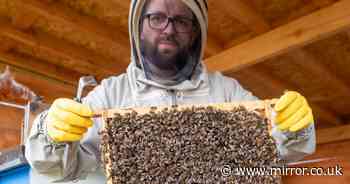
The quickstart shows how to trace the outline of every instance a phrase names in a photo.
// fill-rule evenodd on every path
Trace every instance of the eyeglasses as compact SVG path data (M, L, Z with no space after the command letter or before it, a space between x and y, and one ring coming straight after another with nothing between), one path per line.
M179 33L188 33L192 31L194 26L194 20L189 18L177 16L173 17L168 17L167 15L160 13L150 13L143 16L148 19L149 25L151 28L156 30L163 31L168 26L170 22L172 22L176 32Z

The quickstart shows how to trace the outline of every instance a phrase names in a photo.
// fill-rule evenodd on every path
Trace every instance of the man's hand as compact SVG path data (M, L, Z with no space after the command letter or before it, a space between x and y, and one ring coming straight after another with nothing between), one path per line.
M303 129L307 127L314 122L313 118L312 111L305 98L305 97L294 91L288 91L279 99L274 108L277 113L276 120L277 125L280 130L284 131L288 130L292 132L295 132Z
M47 130L48 134L54 141L59 142L71 142L80 140L89 127L91 127L93 123L91 119L93 113L88 106L81 104L70 99L62 98L55 100L48 112L47 120Z

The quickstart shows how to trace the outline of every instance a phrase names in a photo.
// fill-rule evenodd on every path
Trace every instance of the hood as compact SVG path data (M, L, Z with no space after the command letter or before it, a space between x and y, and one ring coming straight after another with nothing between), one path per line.
M192 11L198 21L200 30L200 38L197 43L198 47L197 52L199 53L194 53L191 57L191 62L187 68L183 72L187 72L188 78L192 79L194 74L198 72L194 72L202 69L202 65L201 61L204 53L205 45L207 38L208 18L207 13L208 9L207 8L207 4L206 0L182 0L182 2L186 4ZM129 16L129 35L131 47L131 57L132 64L142 69L144 76L146 76L147 65L145 66L141 52L140 45L140 22L142 14L143 8L147 0L132 0L131 2Z

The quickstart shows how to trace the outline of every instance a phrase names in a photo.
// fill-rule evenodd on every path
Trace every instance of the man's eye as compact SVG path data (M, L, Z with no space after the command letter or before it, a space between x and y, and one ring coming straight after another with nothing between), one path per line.
M157 22L162 22L164 20L164 16L154 15L155 16L151 16L151 20Z
M189 26L190 24L188 20L184 19L177 19L177 21L176 19L177 23L183 26Z

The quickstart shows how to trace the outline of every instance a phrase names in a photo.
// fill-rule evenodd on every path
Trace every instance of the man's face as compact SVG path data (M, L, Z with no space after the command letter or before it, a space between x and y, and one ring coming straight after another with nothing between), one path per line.
M188 49L191 47L195 34L193 30L183 33L176 30L174 26L174 22L170 22L163 30L158 30L150 27L149 21L149 17L143 19L143 26L141 30L141 44L143 49L143 53L148 57L150 57L158 62L166 62L162 64L164 64L170 61L174 61L180 55L184 56L184 53L188 53ZM162 14L168 17L184 17L193 20L194 18L190 9L180 0L150 0L147 7L146 6L145 14L156 13Z

